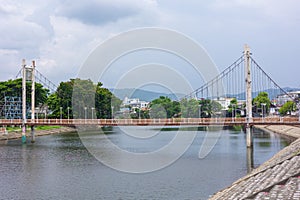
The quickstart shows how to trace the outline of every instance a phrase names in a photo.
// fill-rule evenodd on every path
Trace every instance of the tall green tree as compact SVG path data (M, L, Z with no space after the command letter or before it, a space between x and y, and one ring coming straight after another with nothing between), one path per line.
M5 96L16 97L22 97L22 80L21 78L19 79L11 80L0 82L0 102L3 102ZM37 106L40 104L44 104L47 100L49 94L49 90L45 88L39 83L35 83L35 105ZM31 102L31 87L32 83L30 82L26 82L26 102Z
M113 94L106 88L102 88L103 84L99 82L96 87L95 99L96 109L96 113L98 118L112 118L112 112L116 113L120 108L122 101Z
M255 105L258 109L258 107L262 109L261 110L265 109L264 111L267 113L269 113L271 102L268 96L268 93L266 92L260 92L257 97L255 97L252 101L252 105ZM265 108L264 106L263 108L263 104L266 104Z
M279 109L279 113L282 115L291 114L291 112L296 111L296 106L295 102L289 101L287 102Z
M195 99L182 99L180 103L181 105L181 116L184 118L197 118L199 115L199 102Z
M211 101L211 116L215 116L214 117L223 114L221 113L222 109L222 105L216 101Z
M51 117L58 118L60 117L60 111L62 111L62 117L67 118L69 110L69 118L92 118L92 116L95 118L112 118L112 112L113 108L115 113L120 108L121 100L117 98L107 89L102 87L102 83L94 84L91 80L72 79L66 82L61 82L56 92L48 97L48 103L49 107L52 111Z
M229 112L230 116L234 116L235 113L234 112L235 109L237 109L237 100L238 99L234 98L230 101L230 103L228 107L228 114Z
M160 96L160 97L154 100L150 103L150 117L153 118L169 118L177 116L180 111L180 106L179 102L173 101L169 98L168 97Z
M203 100L199 100L199 104L201 112L201 117L204 118L209 118L215 116L216 116L221 112L222 108L221 104L215 101L213 101L209 99L201 99Z

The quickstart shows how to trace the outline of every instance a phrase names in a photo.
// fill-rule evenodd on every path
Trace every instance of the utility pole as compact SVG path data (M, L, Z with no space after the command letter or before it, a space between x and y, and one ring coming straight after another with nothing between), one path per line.
M246 77L246 118L247 122L246 129L246 133L247 147L251 148L253 144L252 132L251 131L250 122L252 122L252 98L251 79L251 74L250 57L251 53L250 52L250 47L246 44L244 48L245 67Z
M23 59L22 62L22 143L26 143L26 125L27 121L26 116L26 66L25 59Z

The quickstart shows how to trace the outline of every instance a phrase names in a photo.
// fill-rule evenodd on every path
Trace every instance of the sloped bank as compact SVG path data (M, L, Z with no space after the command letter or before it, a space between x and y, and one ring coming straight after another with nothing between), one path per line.
M76 131L76 129L72 127L56 127L51 129L45 130L35 130L35 136L41 136L55 134L65 133L72 132ZM21 131L8 131L8 134L1 134L0 136L0 140L10 140L19 139L23 136L22 135ZM27 130L26 135L29 139L30 137L30 131Z
M266 131L270 131L297 139L259 167L244 177L236 181L230 186L218 192L210 197L211 200L224 199L234 199L238 200L243 199L300 199L300 128L291 126L274 126L257 126L255 127Z

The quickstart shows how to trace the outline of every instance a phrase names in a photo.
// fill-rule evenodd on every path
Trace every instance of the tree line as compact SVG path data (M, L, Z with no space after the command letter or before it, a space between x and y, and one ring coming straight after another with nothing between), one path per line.
M137 107L131 115L131 118L172 118L176 117L191 118L200 118L223 117L245 117L246 113L246 107L245 103L239 104L236 98L233 98L227 108L223 109L221 104L215 100L207 99L183 99L180 101L173 101L167 97L161 96L151 102L149 106L150 110L139 110ZM260 92L252 101L253 115L257 117L257 116L266 115L270 112L272 104L267 92ZM280 115L292 114L290 113L296 110L296 103L291 101L287 101L279 110Z
M87 117L88 119L92 115L96 118L112 118L112 106L115 106L115 110L119 110L121 100L116 97L107 89L102 87L102 82L95 84L90 80L72 79L68 81L60 83L56 91L52 94L50 94L48 89L44 88L41 84L35 82L35 107L48 107L48 118L82 118ZM22 79L17 79L0 82L0 105L3 105L5 100L5 96L16 97L22 97ZM27 107L31 107L31 82L26 82L26 97Z
M104 88L101 82L95 84L90 80L84 80L76 78L78 79L71 79L68 81L60 83L57 89L53 94L49 94L49 90L45 88L39 83L35 83L36 92L35 96L36 98L35 102L36 106L46 106L49 110L48 118L112 118L114 114L118 112L122 103L123 102L119 99L106 88ZM134 112L130 113L130 118L172 118L176 117L193 118L207 118L220 116L227 117L235 116L240 117L243 109L245 111L245 104L239 105L236 99L232 99L228 108L225 112L219 102L208 99L202 99L198 100L194 99L183 99L180 101L174 101L167 97L162 96L149 103L149 109L143 109L135 108ZM0 82L0 102L4 102L4 96L22 96L22 79L17 79ZM263 108L265 113L270 113L271 102L266 92L261 92L258 96L253 99L252 103L254 108L253 112L262 112ZM296 111L296 104L290 100L279 109L280 114L283 115L289 114L294 111ZM26 86L26 99L29 103L31 99L31 83L27 81Z

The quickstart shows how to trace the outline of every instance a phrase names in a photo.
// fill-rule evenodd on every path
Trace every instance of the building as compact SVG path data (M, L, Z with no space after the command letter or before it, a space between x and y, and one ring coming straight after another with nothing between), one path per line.
M128 107L132 110L136 109L137 108L143 110L147 109L149 104L149 102L143 101L139 101L141 100L137 98L133 98L131 99L127 97L124 98L124 99L121 107L125 107L129 108Z
M229 107L230 103L234 98L221 97L221 98L213 100L219 103L220 105L221 103L222 109L223 110L228 110L228 105Z
M279 106L280 107L288 101L291 101L293 99L300 98L300 91L291 91L293 92L289 92L286 94L282 94L277 96L275 100L276 106Z

